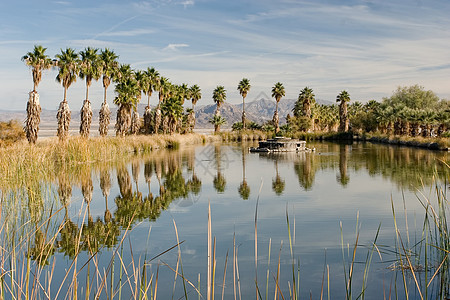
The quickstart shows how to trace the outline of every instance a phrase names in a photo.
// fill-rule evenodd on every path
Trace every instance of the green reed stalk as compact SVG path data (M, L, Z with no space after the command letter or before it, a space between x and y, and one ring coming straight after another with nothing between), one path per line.
M258 299L259 290L258 285L257 267L258 265L258 249L257 222L257 213L258 211L259 195L258 198L256 202L255 212L254 229L254 240L255 246L254 244L255 258L255 281L256 295L256 299Z
M405 296L407 300L409 299L409 295L408 290L406 279L405 268L403 265L403 257L400 248L399 237L400 233L398 229L393 201L391 196L391 204L394 222L394 224L396 235L396 239L395 241L397 252L396 252L399 257L398 262L399 260L402 274L403 283L405 291ZM396 295L397 293L397 287L396 289ZM396 283L395 286L396 288Z
M228 258L228 251L227 249L226 255L224 268L224 272L222 286L222 295L221 299L223 300L224 298L225 281L226 279L227 264Z
M207 300L211 300L211 283L212 267L212 263L211 259L212 259L211 238L211 212L210 201L208 204L208 216L207 235L208 241L207 252L208 250L207 259Z
M271 250L271 238L269 238L269 242L268 259L267 269L266 284L266 291L265 300L269 299L268 298L269 279L270 266Z
M296 287L295 268L294 258L292 240L291 235L291 231L290 227L288 211L287 204L286 206L286 216L288 231L289 240L290 250L292 265L292 277L293 291L292 289L293 300L297 300L298 298L297 290Z

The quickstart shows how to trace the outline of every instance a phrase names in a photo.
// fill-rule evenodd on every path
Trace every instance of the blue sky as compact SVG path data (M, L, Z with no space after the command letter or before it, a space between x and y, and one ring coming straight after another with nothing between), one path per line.
M450 99L450 1L446 0L333 0L280 0L233 0L225 1L211 0L111 1L45 1L18 0L0 2L0 80L1 86L0 109L22 110L26 108L27 94L32 88L31 73L20 59L38 43L48 48L47 52L52 58L61 48L72 47L80 51L88 46L114 49L121 63L130 63L134 69L143 69L152 66L175 83L199 84L204 95L198 104L212 104L212 90L218 85L224 85L227 91L227 100L233 104L242 101L235 87L243 77L249 78L252 86L246 100L251 101L263 92L269 95L272 85L278 81L284 83L287 98L295 98L304 86L312 87L317 98L333 101L341 90L347 90L353 100L365 102L371 99L379 100L390 95L398 86L418 84L437 93L440 97ZM55 82L56 70L45 71L38 89L44 109L56 109L63 96L63 88ZM84 96L85 83L79 79L68 90L68 100L70 107L75 110L81 107ZM102 99L102 82L95 82L91 89L90 99L95 109L99 107ZM108 88L108 102L112 104L113 88Z

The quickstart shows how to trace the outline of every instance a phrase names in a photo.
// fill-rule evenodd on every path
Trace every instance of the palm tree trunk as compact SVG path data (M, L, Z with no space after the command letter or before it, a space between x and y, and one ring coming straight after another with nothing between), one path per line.
M144 119L144 129L146 134L150 134L151 132L151 126L152 120L151 111L149 106L146 107L143 117Z
M104 103L106 104L107 103L106 98L107 100L107 87L105 87L104 90Z
M89 86L90 85L86 84L86 100L90 99L89 98Z
M137 135L135 134L139 133L140 127L140 120L139 113L136 111L134 111L132 116L131 125L131 134Z
M25 128L27 139L30 144L36 144L39 128L41 108L39 102L39 94L35 91L29 92L29 99L27 105L27 115Z
M80 131L80 135L85 138L89 137L91 123L92 121L92 111L90 103L90 101L86 99L87 100L84 100L83 106L81 110L81 116Z
M60 141L64 141L67 139L68 135L69 127L70 123L71 115L70 109L66 100L64 99L60 104L57 114L58 127L57 132L57 137L58 135ZM65 95L66 93L66 89L65 89Z
M106 136L108 132L108 128L110 121L110 116L111 112L107 103L105 102L103 102L99 114L99 132L101 136ZM105 91L106 93L106 88Z
M243 128L245 131L246 127L246 121L245 106L245 97L243 97L243 105L242 120Z

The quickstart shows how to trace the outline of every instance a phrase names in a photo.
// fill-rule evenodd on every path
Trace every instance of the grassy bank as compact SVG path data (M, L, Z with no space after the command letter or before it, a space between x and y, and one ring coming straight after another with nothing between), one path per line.
M35 145L29 145L25 140L0 149L0 186L2 190L27 186L41 180L52 181L58 173L82 173L83 169L98 165L112 164L129 160L133 156L145 155L155 150L169 148L177 149L182 146L205 143L219 139L218 137L195 134L181 135L173 135L129 136L123 138L119 137L109 137L103 138L99 137L87 139L76 137L70 138L64 143L59 142L57 138L52 138L40 141Z
M397 136L378 133L366 133L362 134L350 132L341 133L333 132L315 132L311 133L303 132L297 132L293 133L289 132L280 133L286 137L296 138L301 140L312 141L316 140L321 141L362 141L395 145L403 146L424 148L432 150L443 150L448 151L450 147L450 139L445 137L435 138ZM238 130L240 131L222 132L219 135L223 141L254 141L265 140L274 137L274 132L269 132L257 130Z

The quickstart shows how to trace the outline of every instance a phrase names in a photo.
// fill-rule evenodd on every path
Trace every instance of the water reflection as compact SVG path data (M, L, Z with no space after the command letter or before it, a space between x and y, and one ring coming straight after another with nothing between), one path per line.
M50 234L45 230L43 214L47 190L43 179L31 181L23 190L30 223L35 233L29 253L32 258L43 265L47 264L51 256L57 251L73 259L82 251L96 253L103 248L109 249L117 245L123 230L132 228L139 221L156 221L165 210L175 201L179 207L191 207L202 193L202 181L207 183L210 190L225 194L227 188L227 177L234 197L237 189L240 198L244 200L250 199L251 189L258 189L256 177L261 175L261 160L265 161L264 172L272 183L271 189L276 196L289 196L300 189L306 191L312 190L319 173L329 172L335 174L337 185L349 188L353 182L351 177L364 169L371 177L380 176L391 181L401 189L414 189L422 184L430 185L433 175L446 179L450 173L441 161L447 161L447 153L408 148L391 147L369 144L344 145L325 143L317 143L311 146L318 150L314 153L289 153L255 154L247 152L247 146L233 145L228 148L218 145L208 145L201 148L178 151L161 151L144 158L138 158L127 163L105 164L92 167L87 165L70 168L62 165L54 181L61 209L61 219L62 227L56 239L49 239ZM86 209L86 215L76 216L70 208L74 191L83 197ZM202 163L206 148L210 153L212 173ZM102 200L96 201L95 188L101 189ZM91 211L94 204L97 208L101 202L101 213ZM242 174L242 177L232 178L230 174ZM203 166L206 172L195 171ZM234 162L227 157L231 155L235 158ZM229 149L238 149L235 153Z
M214 175L213 183L215 190L219 193L224 193L226 188L226 181L225 177L222 172L222 160L221 149L221 145L215 145L214 148L215 153L216 171L217 172L215 176Z
M241 148L242 158L242 181L239 186L238 191L238 192L240 196L243 200L247 200L249 198L250 194L250 187L246 179L245 167L246 165L245 159L248 152L245 146Z

